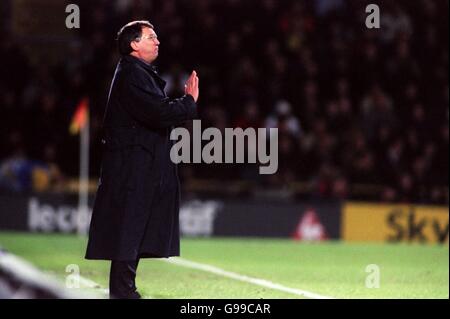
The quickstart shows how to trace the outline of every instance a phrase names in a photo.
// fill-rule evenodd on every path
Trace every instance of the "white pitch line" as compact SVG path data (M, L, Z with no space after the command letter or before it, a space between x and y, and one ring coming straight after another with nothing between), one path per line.
M80 275L79 278L81 286L82 285L88 288L97 289L99 292L109 296L109 289L107 288L101 288L103 287L99 284L95 282L90 279L84 277ZM143 299L145 296L145 299L153 299L153 297L149 295L145 294L147 295L143 295Z
M2 253L0 251L0 268L8 275L16 278L17 282L22 282L26 285L31 285L41 287L49 290L63 298L69 298L73 299L84 298L94 298L97 296L90 293L79 293L75 290L68 288L63 283L53 272L46 272L39 269L30 262L15 255L6 252ZM101 289L101 285L91 280L79 275L78 279L80 284L89 288L93 288L97 289L101 292L106 293L105 289Z
M285 292L313 299L333 299L332 297L320 295L315 293L299 289L287 287L280 284L275 283L268 280L251 277L232 272L227 271L217 267L209 265L191 261L182 258L176 257L174 258L164 259L164 261L177 265L189 268L196 269L208 272L213 273L220 276L226 277L245 282L250 283L268 288Z
M79 283L84 286L88 288L95 289L101 293L107 295L109 295L109 289L102 288L102 287L100 284L93 281L80 275L79 278Z
M80 275L79 278L79 283L89 288L93 288L98 289L102 288L101 285L91 280Z

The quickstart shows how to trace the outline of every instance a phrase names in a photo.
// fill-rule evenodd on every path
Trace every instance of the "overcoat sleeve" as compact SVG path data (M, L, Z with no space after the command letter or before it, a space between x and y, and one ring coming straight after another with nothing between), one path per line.
M192 95L184 95L182 98L172 99L162 95L158 89L154 80L144 71L136 70L136 72L128 73L122 84L122 88L120 96L121 103L133 118L155 129L161 128L165 128L178 125L188 120L197 118L197 107Z

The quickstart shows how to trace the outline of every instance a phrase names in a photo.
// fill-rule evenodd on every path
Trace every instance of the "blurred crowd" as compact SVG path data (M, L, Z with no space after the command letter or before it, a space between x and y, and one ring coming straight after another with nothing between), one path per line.
M192 69L196 69L200 78L199 106L203 127L277 127L279 131L279 171L273 176L258 176L257 165L193 164L181 166L181 176L184 181L197 178L250 181L259 187L279 189L290 185L307 184L308 195L320 198L362 199L395 202L448 204L448 121L449 99L448 72L448 0L377 1L381 15L381 29L368 29L365 24L367 1L346 0L220 0L152 0L142 1L128 0L104 1L78 1L81 11L81 24L77 41L70 41L61 62L32 64L30 56L21 47L21 43L7 33L0 43L0 100L2 133L0 137L0 188L18 190L41 189L78 173L78 137L68 134L70 119L79 100L85 95L89 97L91 117L91 176L98 176L101 156L100 146L101 124L109 86L119 56L116 49L115 36L120 27L131 20L144 19L154 24L160 41L160 55L155 64L167 84L166 90L170 96L182 95L184 82Z

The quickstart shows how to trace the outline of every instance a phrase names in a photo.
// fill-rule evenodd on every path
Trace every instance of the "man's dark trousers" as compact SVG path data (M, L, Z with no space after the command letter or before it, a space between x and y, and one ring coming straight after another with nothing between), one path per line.
M111 261L110 278L110 298L115 299L139 299L140 297L139 293L136 290L135 280L137 267L139 262L139 258L135 261Z

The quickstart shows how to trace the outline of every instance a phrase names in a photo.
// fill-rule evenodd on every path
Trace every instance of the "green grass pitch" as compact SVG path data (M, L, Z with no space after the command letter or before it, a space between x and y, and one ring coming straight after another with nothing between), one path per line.
M449 247L436 245L381 244L332 242L306 243L283 239L236 238L183 238L181 244L181 257L187 260L218 267L224 270L255 278L268 280L277 284L335 298L449 298ZM177 298L200 299L227 298L302 298L302 296L229 278L197 269L191 269L157 259L142 259L138 268L137 283L138 289L145 298ZM32 234L8 232L0 232L0 246L32 263L43 271L54 275L63 283L66 276L66 266L70 264L78 264L82 276L98 283L104 288L108 287L109 261L92 261L83 259L87 238L74 235L48 234ZM366 271L366 267L373 264L379 267L379 288L366 288L366 278L372 274Z

